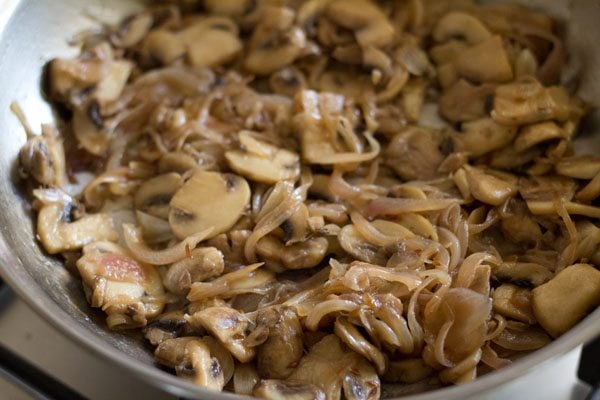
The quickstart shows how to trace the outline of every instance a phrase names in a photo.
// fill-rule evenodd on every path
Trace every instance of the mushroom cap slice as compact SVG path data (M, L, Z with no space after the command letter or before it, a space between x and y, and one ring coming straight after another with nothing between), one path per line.
M325 393L316 385L294 381L284 381L268 379L269 380L263 380L257 385L252 394L255 396L265 399L272 400L325 400L326 398Z
M242 45L237 36L231 32L217 29L205 29L193 40L188 42L188 58L193 67L212 67L229 62L241 51Z
M433 32L434 41L443 42L454 38L459 37L471 45L477 44L491 37L491 33L483 23L479 19L472 15L462 12L454 11L446 14L439 20Z
M138 189L134 196L134 207L156 217L167 219L169 215L169 203L173 195L182 185L183 181L180 175L176 173L168 173L156 176L145 181Z
M169 216L169 222L174 233L178 238L182 239L211 227L214 228L208 238L213 237L230 229L237 221L244 211L250 200L250 188L245 179L233 174L224 174L200 170L195 172L188 180L175 194L170 202L171 210Z
M265 143L252 138L248 132L242 132L240 135L240 140L246 151L232 150L225 153L225 156L231 169L240 174L252 180L265 183L272 184L282 180L296 180L300 174L300 157L294 152Z

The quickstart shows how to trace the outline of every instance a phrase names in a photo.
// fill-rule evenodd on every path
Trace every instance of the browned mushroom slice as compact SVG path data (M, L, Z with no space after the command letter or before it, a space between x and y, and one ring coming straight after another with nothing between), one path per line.
M442 153L447 142L446 137L442 132L436 130L415 126L411 126L394 136L385 153L385 164L394 170L399 177L406 180L420 179L422 180L434 178L439 175L438 168L446 156Z
M302 334L302 327L295 311L288 308L271 308L260 312L257 321L259 325L264 318L266 320L269 331L267 340L257 348L257 366L260 376L270 379L286 379L293 371L302 357L304 352Z
M524 283L536 287L548 281L553 277L553 273L547 268L539 264L533 263L511 262L503 262L493 267L492 274L502 281L509 280L515 283ZM539 235L541 236L541 231Z
M375 400L380 399L381 391L381 387L379 377L377 373L371 364L365 360L360 361L362 362L357 362L347 373L344 377L342 386L345 399L350 400Z
M260 382L260 378L253 362L248 363L238 363L235 367L233 378L233 391L237 394L248 395L252 395L254 389L258 384Z
M175 192L183 185L183 181L180 175L176 173L169 173L156 176L147 180L139 187L134 196L134 204L135 208L143 211L149 214L160 218L167 219L169 215L170 208L169 203Z
M567 134L562 128L555 123L550 121L548 121L525 126L520 132L514 143L514 147L516 151L521 152L546 141L566 138Z
M181 174L194 169L198 167L198 164L194 158L190 155L181 151L176 152L171 152L166 154L162 156L158 164L159 170L160 173L175 172Z
M507 82L513 79L513 75L512 66L509 59L502 37L495 35L476 45L467 49L450 64L443 64L438 69L440 82L443 87L448 87L461 77L473 82L481 83L490 82Z
M256 246L256 250L257 254L264 258L270 268L277 270L281 270L282 265L285 269L303 269L315 267L322 261L327 253L329 243L327 239L322 237L316 237L307 239L301 242L287 245L276 237L270 235L264 237L259 240Z
M474 85L463 79L460 79L447 89L439 98L439 104L440 114L445 118L453 122L469 121L485 117L487 114L486 108L487 98L494 93L495 86L491 84Z
M111 40L114 45L118 47L127 48L134 46L143 40L150 31L154 22L152 14L148 12L142 12L127 19L126 19L117 32L112 36Z
M462 168L464 168L470 191L474 198L484 203L498 206L508 199L516 194L518 190L518 179L510 174L492 170L483 170L477 167L466 165Z
M534 315L544 329L554 337L558 337L577 323L590 311L600 304L600 272L595 267L588 264L575 264L564 269L548 282L534 289L532 301Z
M285 95L293 98L298 91L304 89L307 84L303 74L297 68L290 66L281 69L271 74L269 81L271 90L275 93Z
M274 274L267 270L260 268L263 264L257 263L223 275L212 281L208 282L196 282L191 285L191 289L187 297L191 301L196 301L209 298L213 296L220 296L226 298L230 298L240 294L258 292L274 279Z
M250 196L250 189L248 183L242 178L236 175L211 172L201 170L194 173L174 195L170 202L171 210L169 216L169 222L175 235L182 239L211 227L214 228L208 238L213 237L231 228L241 216L249 202Z
M257 397L268 400L326 400L327 398L325 394L318 386L306 383L291 381L269 380L261 380L251 394Z
M499 333L499 335L492 340L493 343L505 349L516 351L529 351L536 350L545 346L551 342L551 339L547 333L537 326L532 326L519 322L511 321L507 324L508 326Z
M576 183L571 179L565 177L555 176L541 176L539 177L531 177L527 178L523 177L519 179L519 192L524 199L528 201L554 201L558 196L566 200L570 200L573 198L576 188Z
M80 91L95 85L101 80L104 74L104 66L102 62L98 60L79 60L53 59L48 66L48 74L49 94L52 99L61 101L68 100L75 91Z
M454 136L456 146L458 151L466 151L471 157L478 157L495 150L500 149L512 142L517 132L517 128L500 125L490 118L480 119L463 123L461 129L461 133Z
M593 179L600 171L600 156L584 155L582 156L566 157L561 159L555 166L556 172L561 175L579 179Z
M37 225L37 233L46 251L51 254L55 254L61 252L80 249L87 244L92 242L106 240L113 241L117 240L118 236L117 232L113 226L112 220L108 214L100 213L86 215L75 221L71 220L71 214L74 204L72 200L66 196L65 200L57 201L46 201L42 199L44 204L38 214ZM44 196L45 195L37 193L36 197Z
M94 98L102 108L107 104L118 99L123 91L135 64L127 60L116 60L111 62L106 66L104 75L98 84L93 94Z
M577 110L573 110L574 106L571 103L569 96L564 88L556 86L545 88L538 82L532 78L528 78L517 82L498 86L495 93L494 100L494 107L491 115L497 122L507 125L518 125L539 122L552 119L560 121L566 120Z
M224 264L223 255L220 251L213 247L208 247L204 248L197 248L191 251L190 257L177 262L170 266L164 278L164 285L170 291L177 294L185 295L194 282L200 282L213 277L220 276L224 269Z
M111 139L112 133L106 126L100 114L99 104L95 100L86 105L74 110L72 119L71 121L73 132L80 146L92 154L97 155L102 155L107 151Z
M361 0L334 0L327 5L326 12L327 17L340 26L355 31L356 41L363 47L371 46L382 47L387 45L393 40L395 33L395 29L381 9L375 4L369 1Z
M200 386L216 390L222 390L226 382L222 367L218 358L212 354L211 349L203 339L190 337L170 339L163 342L156 348L155 353L156 358L163 364L168 366L174 368L178 376L191 381Z
M250 39L249 46L249 51L244 62L245 68L252 73L263 75L267 75L292 63L297 57L301 55L303 49L306 45L306 39L304 31L294 25L295 13L293 9L286 7L267 6L264 10L261 18L254 30Z
M196 24L192 25L179 33L181 39L187 48L187 57L193 67L214 67L229 62L235 58L242 49L242 44L238 37L238 29L235 23L231 19L224 17L209 17L199 20Z
M245 345L244 340L247 331L250 325L250 321L245 315L234 309L227 307L209 307L190 316L190 322L194 325L202 326L212 335L219 340L222 345L229 350L236 359L241 362L247 362L254 358L255 354L255 349Z
M59 132L53 127L49 125L42 125L42 134L30 137L21 149L19 153L19 160L21 171L25 177L30 176L42 185L52 187L56 187L64 189L67 182L65 155L63 144L59 137Z
M453 61L470 46L461 40L450 40L445 43L434 46L430 49L429 53L433 61L438 65L449 64Z
M159 314L165 305L164 292L161 278L155 267L136 261L126 250L111 242L95 242L84 247L82 256L77 262L77 268L82 278L88 299L92 307L100 307L107 315L107 325L112 329L128 329L147 325L147 320Z
M439 20L433 31L433 38L438 42L445 42L450 39L460 38L470 45L475 45L484 41L490 38L492 34L480 20L474 16L464 12L453 11L446 14Z
M535 324L536 322L532 309L531 302L532 292L528 289L524 288L520 288L514 285L508 284L504 284L493 290L493 309L497 312L507 317L511 318L530 324Z
M141 52L142 56L148 59L150 63L155 60L159 61L162 65L169 65L177 59L183 56L186 52L186 47L181 37L175 33L161 29L157 29L152 31L151 31L143 41L141 47Z
M252 137L251 132L243 131L239 133L239 139L243 150L232 150L224 153L230 167L236 172L252 180L265 183L272 184L282 180L296 180L300 174L299 156L295 153L286 149L283 149L258 140Z
M191 331L189 324L183 311L171 311L163 313L156 319L149 323L143 330L145 338L155 347L166 340L184 336Z
M242 15L247 12L251 2L250 0L204 0L203 4L206 9L210 14L223 15L233 17L237 17Z
M315 385L319 387L325 392L327 399L336 400L340 400L342 387L344 383L344 378L350 371L361 363L366 362L364 358L346 348L346 347L336 335L328 335L323 338L317 343L311 347L310 351L301 359L299 365L289 377L289 381L297 381ZM370 396L379 392L379 381L376 377L376 374L370 375L372 379L369 382L368 388L364 394ZM350 390L348 395L353 394Z

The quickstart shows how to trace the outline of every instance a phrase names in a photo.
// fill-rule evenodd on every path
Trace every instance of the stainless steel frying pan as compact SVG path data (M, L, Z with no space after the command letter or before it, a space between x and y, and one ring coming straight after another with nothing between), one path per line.
M36 244L30 211L15 178L15 162L19 150L26 140L23 129L9 110L10 101L18 100L34 129L54 119L51 111L40 95L40 82L42 67L52 57L76 56L78 49L69 47L67 41L78 32L98 25L98 21L115 22L142 5L139 1L111 0L0 0L0 275L28 304L57 328L90 350L121 366L149 383L174 394L191 398L214 399L232 399L240 397L231 394L211 392L185 382L155 367L151 353L141 340L108 331L104 326L104 318L87 305L79 279L72 276L57 259L44 254ZM600 70L600 2L593 0L572 0L534 1L528 0L521 3L543 7L563 20L571 56L571 77L578 77L580 95L592 104L600 105L600 77L596 71ZM597 309L576 327L548 346L520 360L510 367L482 377L467 385L446 388L418 395L409 399L461 399L472 398L515 378L525 375L529 370L566 352L600 334L600 309ZM600 113L591 116L586 132L579 140L578 147L588 152L597 152L600 148L600 133L594 136L593 130L600 128Z

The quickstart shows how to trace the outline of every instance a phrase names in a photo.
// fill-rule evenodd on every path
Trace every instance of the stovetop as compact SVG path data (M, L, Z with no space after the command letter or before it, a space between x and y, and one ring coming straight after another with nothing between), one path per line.
M63 336L35 313L24 303L9 292L0 295L0 343L87 398L95 400L126 400L133 399L156 400L172 400L176 398L139 380L120 368L96 356ZM581 348L579 348L534 370L528 375L500 387L480 398L487 400L516 399L583 400L590 391L589 387L578 380L576 374ZM27 400L39 398L31 394L31 388L16 386L0 374L0 400Z

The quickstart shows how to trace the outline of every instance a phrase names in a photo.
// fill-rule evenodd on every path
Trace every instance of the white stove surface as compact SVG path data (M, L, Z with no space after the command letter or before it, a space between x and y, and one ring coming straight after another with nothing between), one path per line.
M92 354L63 336L31 310L20 300L13 298L0 305L0 342L44 370L85 396L93 400L126 400L133 399L156 400L171 400L177 399L131 376L125 371ZM581 347L556 360L541 366L526 376L498 388L494 392L478 398L487 400L520 399L568 400L583 400L590 389L575 378ZM0 400L29 400L33 397L0 377Z

